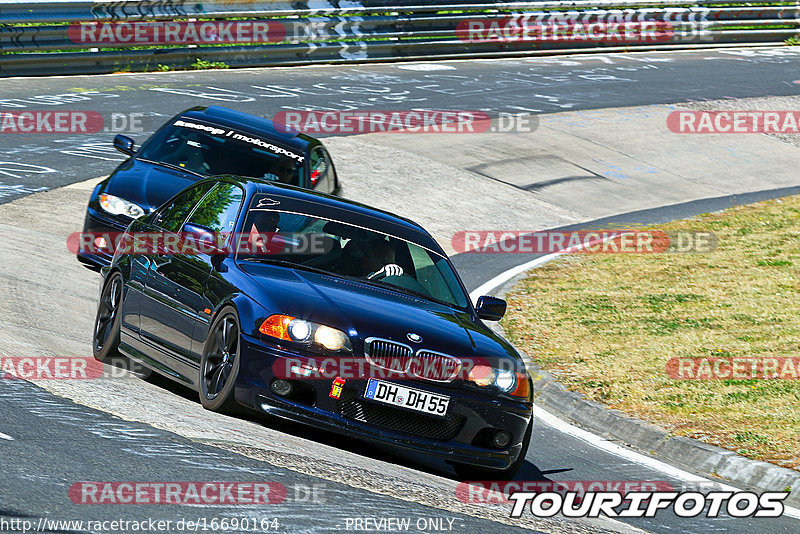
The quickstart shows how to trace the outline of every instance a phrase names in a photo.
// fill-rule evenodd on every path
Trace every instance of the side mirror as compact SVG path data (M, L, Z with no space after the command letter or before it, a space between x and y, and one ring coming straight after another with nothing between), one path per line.
M120 152L129 156L135 154L134 145L134 141L129 137L120 134L116 134L113 140L114 148Z
M489 296L482 296L478 298L475 308L478 316L481 319L492 321L499 321L505 315L507 304L505 300Z
M215 234L210 228L201 225L190 223L186 223L183 228L184 239L191 237L196 242L200 253L204 254L208 254L213 256L224 255L224 251L217 241Z

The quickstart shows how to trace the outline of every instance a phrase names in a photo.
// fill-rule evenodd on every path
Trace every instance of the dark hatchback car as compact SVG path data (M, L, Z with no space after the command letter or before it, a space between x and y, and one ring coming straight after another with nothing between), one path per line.
M92 191L84 224L84 232L101 234L124 231L131 221L149 213L190 184L212 175L232 174L269 180L334 194L340 189L331 157L320 141L307 135L288 131L285 127L275 126L270 120L219 106L193 108L177 115L158 130L135 151L133 139L118 134L114 139L115 148L130 157ZM78 260L92 267L107 265L111 259L110 255L81 253Z
M159 248L151 253L117 253L104 275L93 340L94 354L101 361L122 356L198 391L203 407L224 412L242 406L276 417L443 458L452 464L461 478L480 480L512 477L524 461L532 430L532 383L516 350L481 321L500 319L506 310L504 300L482 296L475 307L449 259L429 233L412 221L336 197L289 186L236 177L216 177L193 184L150 215L135 220L128 233L164 236L206 244L187 254ZM226 246L236 240L247 243L267 239L275 247Z

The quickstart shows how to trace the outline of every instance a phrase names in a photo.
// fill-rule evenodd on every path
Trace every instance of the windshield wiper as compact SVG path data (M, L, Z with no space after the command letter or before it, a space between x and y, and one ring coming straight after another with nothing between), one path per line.
M295 269L304 270L332 276L342 277L336 273L322 269L294 262L272 258L264 257L246 257L239 261L257 262L283 266Z
M139 160L145 162L161 166L175 170L195 175L203 178L207 177L207 175L188 169L188 168L160 161L143 158L139 158Z
M406 288L378 280L362 279L358 279L367 284L374 285L382 288L386 288L420 298L450 307L456 306L452 303L444 301L412 289Z

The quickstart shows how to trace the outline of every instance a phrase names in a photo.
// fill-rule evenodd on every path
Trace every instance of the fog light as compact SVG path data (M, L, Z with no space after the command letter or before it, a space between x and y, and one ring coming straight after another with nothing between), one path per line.
M273 393L280 396L285 396L289 395L293 391L293 387L292 383L286 380L280 379L274 379L270 384L270 388Z
M496 432L492 439L492 445L497 448L505 448L509 446L512 440L512 435L510 432L503 430Z

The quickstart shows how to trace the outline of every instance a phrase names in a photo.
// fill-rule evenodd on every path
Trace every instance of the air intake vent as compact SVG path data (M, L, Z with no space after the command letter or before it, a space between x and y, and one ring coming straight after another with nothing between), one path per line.
M454 438L464 426L466 418L460 415L456 415L443 418L414 413L398 408L380 405L359 399L354 392L345 390L338 404L338 411L344 417L368 424L407 434L435 440L448 441Z

